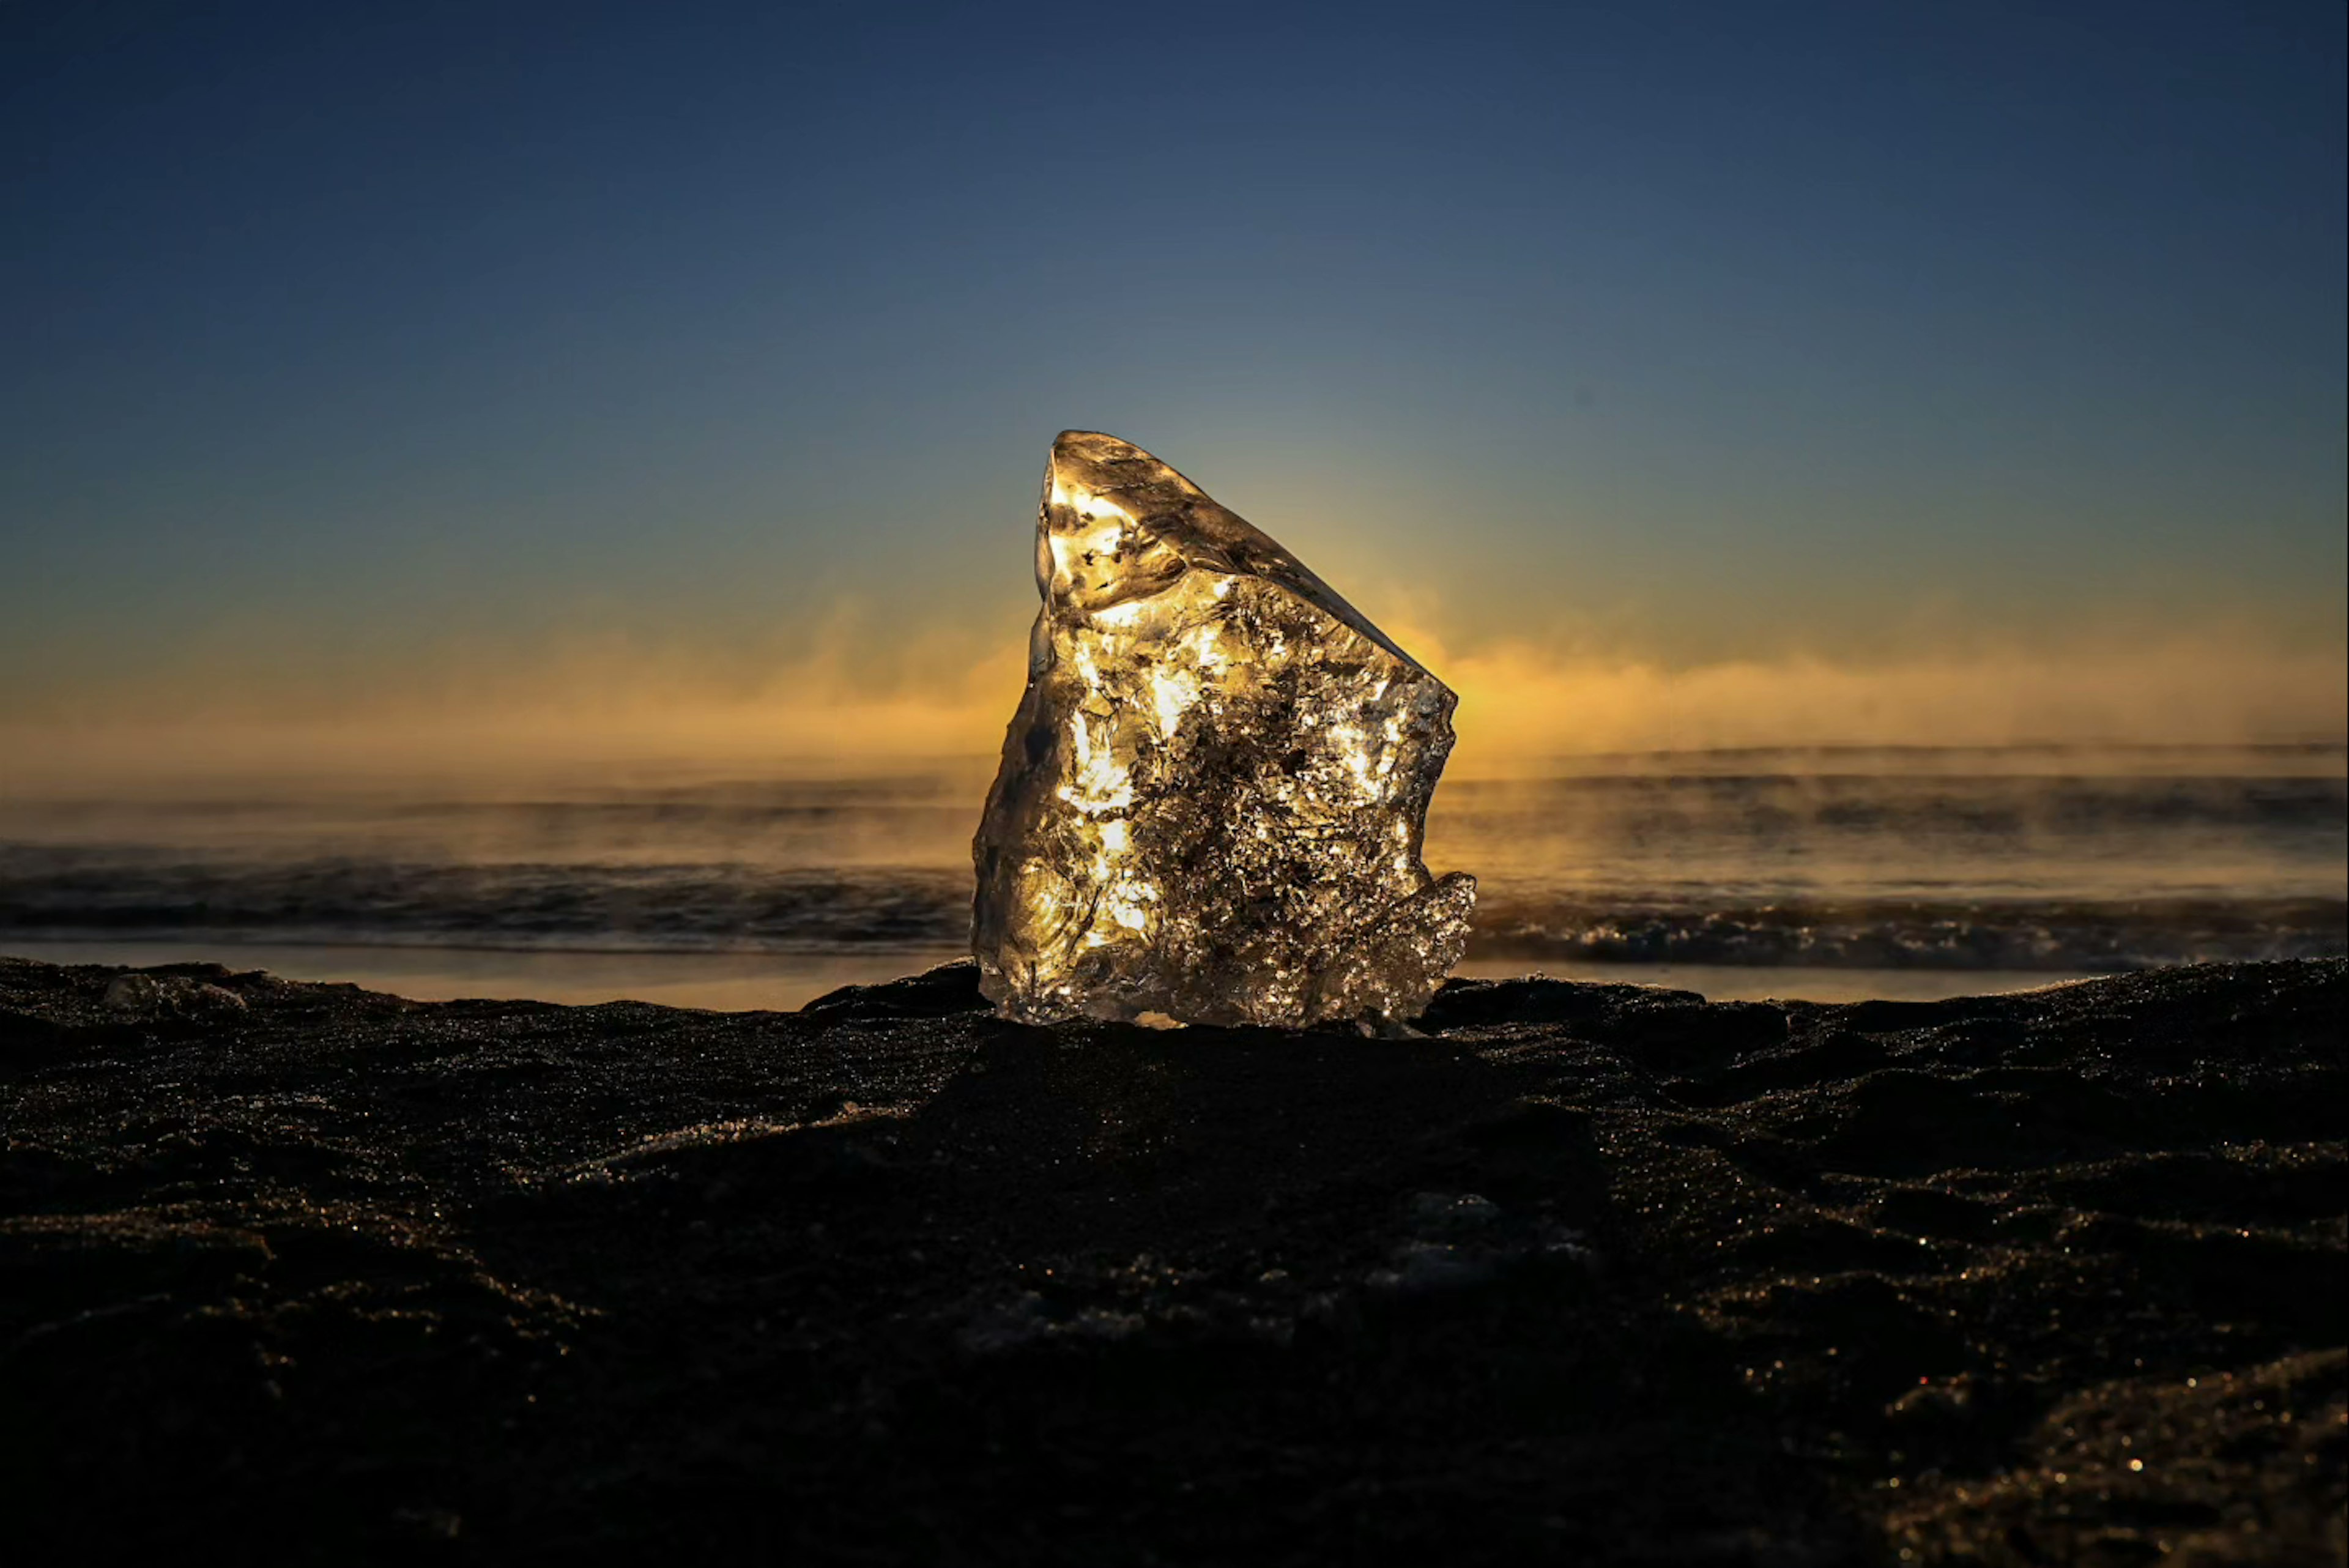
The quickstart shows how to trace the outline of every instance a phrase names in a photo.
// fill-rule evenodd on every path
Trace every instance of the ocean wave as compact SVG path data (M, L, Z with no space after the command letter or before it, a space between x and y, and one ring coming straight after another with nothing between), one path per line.
M709 865L427 864L348 859L234 864L202 860L129 866L118 856L19 846L0 855L0 931L30 936L202 936L220 940L600 950L720 951L956 943L968 935L969 875L935 867L785 868Z
M0 845L0 938L156 938L229 943L285 942L620 951L795 952L959 944L968 936L971 887L968 871L935 866L781 868L741 864L425 863L347 857L254 861L158 857L150 851ZM2203 961L2333 956L2349 953L2349 898L2260 896L2147 898L1991 898L1791 899L1687 890L1668 908L1627 892L1554 891L1499 879L1488 886L1468 950L1480 959L1774 966L2099 971Z
M1836 968L2114 971L2189 962L2330 957L2349 955L2349 898L2203 898L2101 902L2071 900L1881 901L1828 907L1801 904L1667 909L1488 901L1480 909L1470 955L1486 959Z

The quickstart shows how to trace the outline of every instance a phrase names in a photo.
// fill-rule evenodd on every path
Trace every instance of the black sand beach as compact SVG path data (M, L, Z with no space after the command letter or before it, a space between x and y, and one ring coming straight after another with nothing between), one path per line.
M1934 1002L1710 1006L1689 993L1535 981L1453 984L1410 1042L1319 1033L1015 1027L979 1012L968 967L833 996L794 1014L407 1000L203 966L126 973L0 960L0 1430L15 1561L116 1562L207 1551L263 1561L687 1561L736 1551L803 1563L2339 1563L2344 1552L2344 1043L2349 963L2330 960L2154 971L2026 994Z

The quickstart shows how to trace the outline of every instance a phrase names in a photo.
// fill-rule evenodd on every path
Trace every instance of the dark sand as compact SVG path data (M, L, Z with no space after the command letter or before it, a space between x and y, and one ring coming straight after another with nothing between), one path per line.
M794 1015L405 1000L201 967L108 986L122 971L1 961L0 1494L13 1563L243 1560L698 1561L730 1551L792 1563L2340 1563L2344 1551L2344 1034L2349 966L2337 961L2164 971L2017 995L1944 1002L1708 1006L1683 993L1534 981L1454 985L1415 1042L1241 1031L1014 1027L976 1011L967 968L837 997Z

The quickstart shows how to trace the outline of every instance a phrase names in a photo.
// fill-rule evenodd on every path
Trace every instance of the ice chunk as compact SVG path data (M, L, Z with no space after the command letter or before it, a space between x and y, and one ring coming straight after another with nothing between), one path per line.
M1031 635L1029 679L973 847L978 878L972 940L984 993L1008 1017L1036 1023L1157 1012L1188 1023L1296 1025L1336 1019L1380 1028L1416 1015L1462 952L1475 894L1469 876L1432 877L1421 860L1424 815L1452 742L1455 695L1275 542L1145 451L1104 433L1068 431L1055 442L1044 478L1035 561L1042 607Z

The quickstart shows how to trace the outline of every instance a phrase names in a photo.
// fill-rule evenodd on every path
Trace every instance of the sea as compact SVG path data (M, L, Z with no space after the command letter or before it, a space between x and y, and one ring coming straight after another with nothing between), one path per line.
M1445 781L1427 826L1427 864L1480 878L1477 922L1461 973L1632 981L1736 999L1913 998L2022 989L2154 965L2349 954L2349 748L2323 743L2242 747L1844 748L1683 752L1559 758L1506 775ZM489 997L586 1002L630 999L721 1010L790 1009L837 986L883 981L964 955L973 884L968 848L990 768L975 757L869 770L799 769L781 776L573 776L521 785L381 784L0 795L0 951L62 962L214 962L429 998Z

